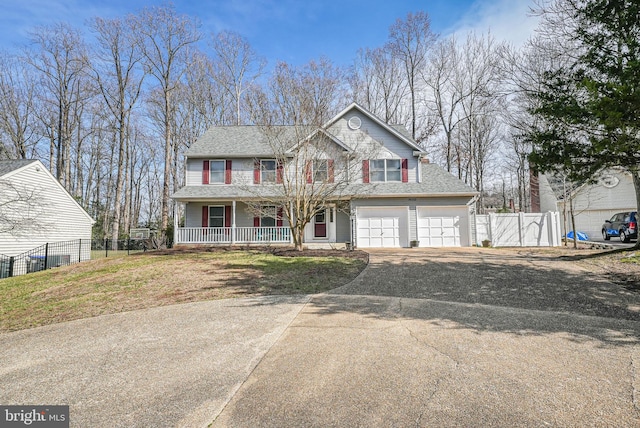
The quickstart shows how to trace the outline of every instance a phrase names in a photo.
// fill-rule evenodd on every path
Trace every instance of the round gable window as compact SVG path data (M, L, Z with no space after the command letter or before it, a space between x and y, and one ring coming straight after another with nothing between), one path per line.
M355 115L348 120L348 125L350 129L355 130L359 129L361 126L361 119Z
M602 176L601 181L602 185L607 188L612 188L619 184L619 179L616 177L612 175L607 175L603 177Z

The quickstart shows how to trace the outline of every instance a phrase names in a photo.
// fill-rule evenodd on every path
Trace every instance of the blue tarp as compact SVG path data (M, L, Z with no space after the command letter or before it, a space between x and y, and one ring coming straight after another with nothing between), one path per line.
M578 231L577 234L577 239L580 241L588 241L589 239L587 234L583 232ZM574 231L570 231L566 236L567 239L574 239Z

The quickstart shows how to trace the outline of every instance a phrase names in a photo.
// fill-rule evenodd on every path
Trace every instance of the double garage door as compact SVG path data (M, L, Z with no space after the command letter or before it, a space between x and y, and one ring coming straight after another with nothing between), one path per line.
M358 209L357 222L357 246L363 248L388 247L409 247L409 207L379 208L366 208L362 207ZM416 235L421 247L442 247L468 245L461 237L465 230L463 223L468 217L466 208L424 207L416 207Z

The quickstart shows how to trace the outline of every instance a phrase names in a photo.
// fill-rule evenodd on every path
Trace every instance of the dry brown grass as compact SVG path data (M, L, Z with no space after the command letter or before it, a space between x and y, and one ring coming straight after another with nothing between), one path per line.
M355 277L367 264L361 257L338 257L334 254L312 257L281 257L266 251L213 251L203 249L157 252L97 260L0 281L0 331L9 331L104 314L195 301L276 294L317 293L343 285Z

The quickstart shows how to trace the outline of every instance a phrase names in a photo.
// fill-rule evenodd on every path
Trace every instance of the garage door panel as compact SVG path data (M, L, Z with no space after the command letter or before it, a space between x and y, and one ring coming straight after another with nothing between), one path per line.
M424 207L418 207L417 212L418 239L420 242L420 246L431 247L453 247L462 245L461 224L461 219L464 209L456 208Z
M407 224L407 211L406 207L401 207L392 209L378 208L358 208L357 231L357 245L360 247L399 247L403 246L403 241L408 239L403 238L402 226Z

